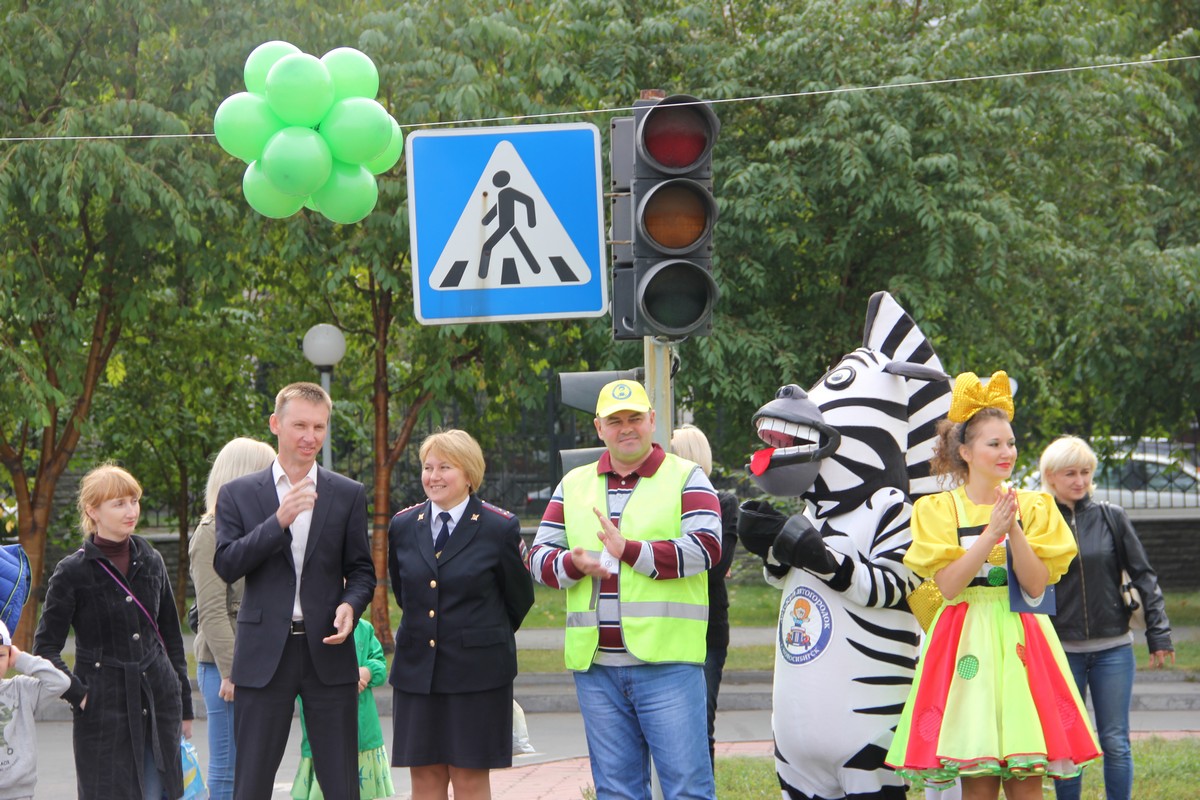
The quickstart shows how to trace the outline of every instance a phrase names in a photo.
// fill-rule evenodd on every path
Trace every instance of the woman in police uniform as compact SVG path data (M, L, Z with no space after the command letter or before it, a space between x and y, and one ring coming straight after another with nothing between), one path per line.
M396 638L395 658L389 681L394 689L392 766L409 766L414 800L445 799L450 783L458 800L490 797L489 769L511 767L512 685L517 672L515 633L533 602L532 581L524 565L519 522L513 514L480 500L475 494L483 480L485 465L480 445L465 431L451 429L429 435L421 445L422 482L428 501L398 512L389 526L389 570L394 594L404 616Z

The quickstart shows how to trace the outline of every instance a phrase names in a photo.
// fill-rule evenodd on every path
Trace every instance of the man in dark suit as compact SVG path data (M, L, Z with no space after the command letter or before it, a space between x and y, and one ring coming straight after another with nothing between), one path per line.
M236 761L234 794L240 800L262 800L271 796L276 773L286 747L297 695L303 700L317 780L329 800L357 799L357 663L352 630L372 597L376 581L368 540L365 490L361 484L316 466L328 425L332 402L323 388L311 383L294 383L279 391L269 426L278 439L278 457L269 469L226 483L217 500L215 571L228 583L245 577L245 590L238 618L231 680L236 687L235 718Z

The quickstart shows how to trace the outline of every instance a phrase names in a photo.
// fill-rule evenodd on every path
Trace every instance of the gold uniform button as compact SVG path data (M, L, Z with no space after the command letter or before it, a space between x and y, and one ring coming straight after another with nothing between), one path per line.
M430 588L437 588L437 581L435 580L431 580L429 586L430 584Z
M431 648L435 647L435 642L434 638L429 640L429 645Z
M435 616L435 611L431 609L428 613L429 618L434 618Z

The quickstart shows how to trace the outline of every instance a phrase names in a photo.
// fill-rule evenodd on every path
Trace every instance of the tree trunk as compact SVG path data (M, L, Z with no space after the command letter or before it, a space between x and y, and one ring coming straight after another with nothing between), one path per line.
M53 490L59 476L47 476L35 484L35 495L31 498L22 474L22 484L25 491L18 490L18 540L23 547L29 560L31 572L30 590L28 598L21 615L17 630L13 634L13 640L20 649L31 652L33 639L39 615L40 598L44 581L45 555L48 525L52 504ZM14 474L14 486L18 482Z
M190 564L188 548L189 540L189 513L190 509L189 494L189 476L187 463L181 460L177 462L179 473L179 488L176 498L176 511L179 529L179 547L177 576L175 581L174 592L178 615L182 620L186 613L190 571Z

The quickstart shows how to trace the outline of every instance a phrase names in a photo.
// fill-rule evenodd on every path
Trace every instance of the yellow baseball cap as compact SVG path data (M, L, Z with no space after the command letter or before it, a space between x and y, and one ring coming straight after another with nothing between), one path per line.
M630 380L617 380L607 384L600 390L597 402L596 416L602 418L619 411L650 412L651 406L645 389L640 383Z

